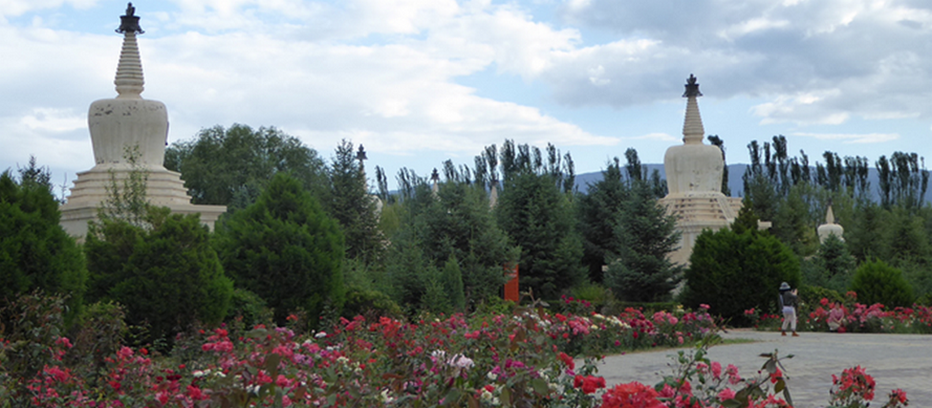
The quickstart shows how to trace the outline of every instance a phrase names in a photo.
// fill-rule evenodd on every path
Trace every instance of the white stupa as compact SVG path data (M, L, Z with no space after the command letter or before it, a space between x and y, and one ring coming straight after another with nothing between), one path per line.
M840 225L835 223L835 221L831 204L829 204L826 215L825 224L820 225L817 229L817 232L819 237L820 243L824 243L827 238L831 235L837 236L840 240L844 241L843 235L844 231L843 227Z
M126 14L121 17L121 24L117 32L124 34L124 40L114 83L118 94L117 98L97 100L91 104L88 115L88 123L96 165L88 171L79 173L66 203L61 206L61 224L71 235L82 239L86 235L88 222L96 218L98 209L107 197L107 189L115 178L118 188L123 188L123 180L127 179L133 167L126 160L128 150L137 153L137 167L147 173L147 199L152 205L169 207L174 213L190 214L199 212L202 222L212 229L219 215L226 211L226 206L206 205L193 205L178 172L169 171L163 165L164 154L168 131L168 119L166 106L158 101L143 99L144 79L136 38L136 33L143 33L133 6L129 3Z
M703 144L703 139L705 134L698 107L697 98L702 95L695 77L690 75L684 96L688 98L683 131L683 145L672 146L665 152L664 165L669 194L661 199L660 203L666 206L668 213L677 217L677 228L682 234L679 248L669 255L672 262L687 265L696 239L704 229L717 230L728 227L734 220L742 205L741 198L726 197L721 191L724 160L722 151L716 146Z

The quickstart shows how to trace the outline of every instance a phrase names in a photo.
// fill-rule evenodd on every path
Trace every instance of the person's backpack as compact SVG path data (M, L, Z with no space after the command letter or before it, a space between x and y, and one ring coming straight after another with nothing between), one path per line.
M784 303L784 299L783 297L785 292L781 292L778 297L779 301L779 310L780 308L781 312L785 305Z

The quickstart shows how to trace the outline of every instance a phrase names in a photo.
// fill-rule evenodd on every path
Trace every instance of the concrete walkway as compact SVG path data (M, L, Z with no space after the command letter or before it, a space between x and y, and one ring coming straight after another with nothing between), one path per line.
M758 342L715 346L709 350L708 359L720 362L724 368L728 364L734 364L743 378L755 377L765 360L758 355L777 350L779 356L796 356L782 361L789 379L787 383L796 408L825 407L828 403L833 374L839 375L843 369L859 365L866 369L867 374L873 376L876 382L874 406L880 407L891 389L900 388L906 391L911 407L932 407L932 335L854 334L819 333L800 333L800 337L781 337L779 332L761 332L738 330L722 334L725 339L752 339ZM598 367L600 375L605 377L609 386L624 382L638 381L652 386L661 380L663 376L672 374L672 357L678 350L664 350L607 357Z

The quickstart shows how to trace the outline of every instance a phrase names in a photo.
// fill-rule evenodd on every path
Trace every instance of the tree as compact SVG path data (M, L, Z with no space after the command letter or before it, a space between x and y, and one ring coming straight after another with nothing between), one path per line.
M911 306L914 299L911 288L899 269L894 268L879 260L872 260L864 263L856 270L849 289L857 293L859 302L868 305L880 303L889 308Z
M358 258L368 263L379 259L383 249L383 237L378 227L378 216L376 212L376 199L368 194L367 182L362 162L366 155L361 145L358 152L354 150L353 144L345 139L336 149L329 172L331 184L330 202L327 206L330 213L340 224L345 235L346 255L350 258Z
M587 272L580 262L582 255L582 242L574 230L573 207L567 196L563 194L550 175L536 173L526 164L521 164L506 175L503 191L496 208L497 222L516 245L521 247L520 266L520 284L524 287L530 287L536 296L547 299L556 298L561 292L585 281ZM503 164L508 161L503 157Z
M246 125L234 124L228 129L218 126L202 130L191 140L173 143L165 151L165 167L171 170L181 172L193 203L200 204L226 205L230 214L253 203L275 173L287 172L300 181L303 187L320 199L325 199L328 192L324 162L313 149L307 147L300 140L273 127L255 130Z
M773 219L772 234L791 248L795 254L801 257L810 256L818 250L819 243L815 228L815 216L813 208L818 208L815 204L816 198L812 187L807 183L790 187L787 195L779 203Z
M436 195L422 178L416 178L407 199L403 203L403 221L397 233L392 235L386 269L391 273L397 292L401 295L395 298L401 303L419 302L426 284L426 272L431 269L453 274L451 262L455 262L459 271L461 289L455 290L456 282L451 276L445 285L451 298L464 297L464 306L470 308L498 294L504 281L503 264L516 260L517 256L505 233L496 223L486 194L481 186L458 181L454 177L438 185ZM450 306L460 307L458 300Z
M134 325L149 325L150 340L168 338L198 321L210 324L219 323L226 315L233 289L232 283L225 275L216 253L210 245L208 228L200 223L199 217L194 214L188 215L170 214L170 209L153 207L148 210L146 220L151 227L149 231L121 220L104 219L92 224L85 243L95 301L115 301L125 306L127 322Z
M723 165L722 186L721 191L726 197L731 195L729 184L729 177L728 168L723 140L719 136L715 135L708 135L707 140L713 145L717 147L721 150L724 166Z
M681 235L676 229L676 218L667 214L665 208L661 206L653 196L646 182L637 180L632 183L630 196L614 222L615 234L618 238L617 244L607 259L609 265L606 275L606 284L613 289L614 293L624 300L640 302L666 301L680 280L682 267L674 264L667 258L668 254L676 249Z
M852 273L856 265L856 259L850 254L844 241L832 233L821 245L815 261L816 271L815 276L807 276L807 284L814 286L819 286L831 289L840 292L844 292L848 285L851 279Z
M690 257L690 266L686 272L686 286L681 298L683 305L694 308L702 304L711 305L710 311L738 324L749 323L743 312L751 308L772 312L777 312L778 289L782 281L798 288L800 281L800 263L791 250L774 237L765 232L747 230L739 234L729 229L723 229L716 232L706 230L697 239Z
M603 281L603 267L606 263L606 256L617 244L615 220L619 218L624 203L630 194L628 187L622 177L620 161L617 157L602 171L602 179L589 187L587 195L579 194L576 200L577 205L578 229L580 233L584 249L583 256L583 262L588 268L588 276L591 281L599 283Z
M68 295L69 312L66 317L69 323L79 312L83 303L87 274L83 253L75 242L59 224L60 216L57 202L51 191L47 169L36 167L33 157L28 168L20 169L20 181L16 181L8 169L0 175L0 302L11 301L21 295L39 289L47 292Z
M253 204L232 215L217 227L216 246L225 269L237 286L251 291L263 298L274 311L276 321L283 325L288 314L298 309L307 311L314 325L325 304L329 303L338 310L342 305L344 293L342 274L344 251L343 237L336 222L323 211L316 199L303 189L299 180L280 172L274 176L266 189Z

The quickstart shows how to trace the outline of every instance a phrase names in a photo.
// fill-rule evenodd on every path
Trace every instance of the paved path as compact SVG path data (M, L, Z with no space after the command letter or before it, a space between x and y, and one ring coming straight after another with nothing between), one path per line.
M724 365L735 364L743 378L755 376L765 360L758 354L777 350L780 356L792 355L796 357L782 361L789 377L787 384L797 408L822 407L827 406L832 373L838 375L846 368L860 365L876 380L875 401L872 406L879 406L891 389L900 388L906 391L912 407L932 407L932 335L854 334L819 333L800 333L800 337L781 337L778 332L761 332L737 330L723 334L723 338L742 338L758 340L758 342L713 346L707 357ZM664 376L672 373L670 356L675 355L677 350L654 351L607 357L598 367L600 375L605 377L609 385L633 381L654 385Z

